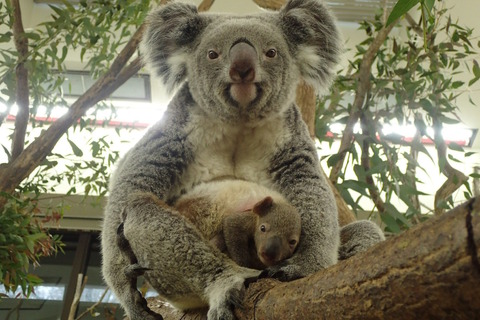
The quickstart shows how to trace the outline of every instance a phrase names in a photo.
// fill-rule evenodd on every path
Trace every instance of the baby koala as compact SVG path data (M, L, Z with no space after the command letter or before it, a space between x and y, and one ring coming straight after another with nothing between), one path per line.
M175 205L179 212L196 225L202 235L209 239L212 244L225 253L240 266L261 270L274 265L292 256L299 242L301 230L301 218L299 212L278 193L257 184L240 180L225 180L201 184L177 201ZM202 223L208 218L211 224Z
M292 256L298 244L301 230L301 219L297 210L286 202L278 201L274 201L272 197L268 196L259 202L250 210L243 212L237 212L226 215L223 221L223 228L221 232L211 240L218 248L229 255L235 262L241 266L257 269L264 269L267 267L272 266Z

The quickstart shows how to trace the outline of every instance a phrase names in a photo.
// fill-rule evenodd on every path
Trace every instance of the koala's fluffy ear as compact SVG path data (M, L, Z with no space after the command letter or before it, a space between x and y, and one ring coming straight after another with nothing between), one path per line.
M186 61L195 41L202 32L207 24L206 18L199 15L196 6L183 3L172 3L161 7L149 15L147 19L147 28L142 41L140 49L144 61L150 69L155 71L157 75L161 77L168 90L171 91L186 79Z
M265 215L271 208L273 204L273 200L269 195L262 200L256 203L253 208L252 211L258 215L261 216Z
M289 43L292 53L297 61L302 77L319 91L328 89L330 82L333 77L334 69L338 61L342 45L341 37L337 29L335 20L323 3L319 0L291 0L280 10L280 19L281 27Z

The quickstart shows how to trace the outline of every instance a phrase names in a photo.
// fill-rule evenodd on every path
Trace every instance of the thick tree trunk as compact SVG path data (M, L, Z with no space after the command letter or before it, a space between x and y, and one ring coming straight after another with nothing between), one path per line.
M378 245L367 251L306 278L284 284L271 279L264 279L250 285L246 292L244 303L244 310L235 310L239 319L388 319L480 319L480 263L478 258L480 245L480 198L475 198L443 215L434 218ZM171 309L156 299L151 299L148 304L166 319L205 319L204 313L193 313L185 314Z

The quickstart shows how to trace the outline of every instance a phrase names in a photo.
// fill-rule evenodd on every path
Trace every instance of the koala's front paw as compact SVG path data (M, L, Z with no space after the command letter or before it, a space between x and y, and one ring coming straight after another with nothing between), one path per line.
M161 315L157 314L152 311L148 310L143 310L130 315L129 320L163 320L163 318Z
M129 320L163 320L163 317L149 309L146 299L143 297L139 291L135 290L133 293L133 301L131 304L127 304L126 309L129 316Z
M225 294L225 300L216 306L211 306L208 312L207 317L208 320L234 320L236 319L233 313L233 308L243 308L242 302L244 293L244 289L239 290L235 288L230 288Z
M272 278L277 279L284 282L294 280L305 277L306 275L300 266L291 264L279 264L268 268L262 271L258 278Z

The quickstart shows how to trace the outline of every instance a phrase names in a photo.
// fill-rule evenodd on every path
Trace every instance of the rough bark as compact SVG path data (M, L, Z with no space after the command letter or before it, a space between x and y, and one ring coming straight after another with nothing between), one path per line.
M380 244L367 251L306 278L287 283L283 283L270 279L263 279L250 285L246 292L243 310L236 309L238 319L382 319L478 319L480 314L480 264L478 256L480 252L480 198L475 198L441 216L436 217ZM174 311L157 299L149 299L149 304L155 312L161 313L165 319L205 319L203 312L185 314L181 312Z

